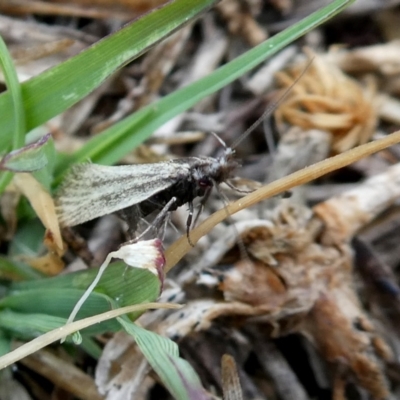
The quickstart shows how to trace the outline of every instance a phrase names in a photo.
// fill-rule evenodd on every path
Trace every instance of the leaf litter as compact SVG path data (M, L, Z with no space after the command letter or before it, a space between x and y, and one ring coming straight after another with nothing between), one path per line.
M182 354L197 370L205 388L218 394L229 393L229 379L221 377L220 359L226 352L233 356L241 386L234 398L280 398L322 398L326 392L332 399L357 398L351 391L381 399L395 397L399 391L398 356L398 297L396 245L399 189L398 146L368 157L369 165L381 165L378 174L359 162L306 185L291 189L291 198L274 198L230 217L227 223L218 225L207 237L203 237L181 263L167 274L160 300L185 304L181 310L158 310L144 314L139 321L142 325L179 342ZM177 133L202 131L207 120L213 121L214 130L229 144L258 117L270 102L279 102L273 121L269 118L264 125L268 137L279 135L276 147L268 152L261 126L237 149L244 178L265 183L398 129L400 105L397 99L400 66L397 38L385 38L384 21L392 23L385 11L378 8L377 16L370 21L382 36L351 31L351 24L365 19L357 13L331 25L340 33L330 43L343 43L345 35L353 35L357 46L326 48L328 28L310 34L300 43L309 45L305 57L299 44L291 47L291 53L283 52L266 64L266 68L275 62L281 72L267 81L261 93L256 90L261 86L248 84L262 68L196 106L196 115L185 113L155 132L156 145L146 144L131 157L143 158L143 154L154 154L161 159L183 156L214 154L215 142L209 137L194 146L191 142L168 145ZM79 143L140 107L199 76L206 67L213 67L265 38L273 25L260 2L241 2L225 1L199 22L184 29L114 76L113 85L109 84L52 123L51 130L56 133L56 146L66 151L71 142ZM102 337L105 349L96 368L96 382L102 394L111 399L146 398L159 385L144 360L138 358L134 364L126 352L137 358L138 348L125 333ZM94 259L104 259L102 246L91 245L96 241L107 245L110 253L123 241L124 227L118 224L119 236L98 228L100 222L78 231L93 250ZM184 232L188 210L183 207L171 217L175 228L166 227L164 242L166 247L177 237L176 230ZM79 29L58 26L55 18L48 40L74 36L76 40L88 39ZM88 15L78 4L67 9L54 7L53 12L70 14L72 8L83 17L102 18L100 1ZM291 2L276 2L275 9L283 21L297 16ZM201 217L201 221L221 206L221 196L212 194ZM48 374L45 369L35 368L54 385L50 392L60 388L58 378L62 370ZM91 37L101 37L106 19L94 19L90 28ZM308 57L312 58L311 64L283 101L279 100L283 90L301 75ZM207 50L207 31L220 36L220 44ZM23 57L24 68L36 75L35 61ZM251 92L257 92L257 103L247 107ZM73 389L74 383L67 390L90 399L90 394ZM44 25L31 21L29 27L39 33ZM73 267L73 253L69 252L67 271ZM9 22L11 26L25 21L14 16ZM92 383L90 367L82 370ZM111 14L118 19L122 12L113 8ZM12 4L6 1L1 7L5 13ZM55 59L51 60L40 59L48 68ZM331 185L337 188L337 194L329 196ZM72 129L67 121L76 120ZM235 123L228 126L229 116ZM231 197L237 194L224 190ZM318 197L318 204L309 201ZM60 250L58 234L55 241ZM215 61L205 63L205 57Z

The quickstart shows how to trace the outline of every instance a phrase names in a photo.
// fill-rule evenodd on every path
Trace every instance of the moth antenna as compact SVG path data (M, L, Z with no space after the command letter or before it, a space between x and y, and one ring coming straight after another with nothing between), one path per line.
M274 133L273 133L271 125L267 123L267 119L262 122L263 126L263 129L266 142L269 153L274 157L276 150L277 145L274 138Z
M271 115L274 110L280 105L282 104L298 81L300 80L307 71L313 61L314 56L307 64L303 71L289 87L284 91L283 95L279 98L277 102L269 105L258 119L236 140L232 144L231 148L234 149L245 139L254 131L267 116Z
M228 147L225 142L224 142L222 138L221 138L214 132L210 132L218 141L226 150Z

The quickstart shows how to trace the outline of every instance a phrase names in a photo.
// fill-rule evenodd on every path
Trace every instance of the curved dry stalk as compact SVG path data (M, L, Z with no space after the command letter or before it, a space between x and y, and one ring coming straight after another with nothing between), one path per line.
M55 329L44 334L28 342L14 350L0 357L0 370L12 364L44 347L65 337L66 336L95 324L129 313L137 311L142 311L150 309L159 309L164 308L173 309L182 307L180 305L169 303L147 303L143 304L137 304L132 306L128 306L120 308L79 320Z
M400 142L400 130L383 138L357 147L335 156L319 162L275 181L230 204L225 208L217 211L204 221L196 228L191 231L190 236L192 243L196 244L200 238L207 234L219 223L226 219L228 215L232 215L244 209L254 205L273 196L275 196L292 188L309 182L318 178L328 173L351 164L363 158ZM183 235L165 251L166 263L164 271L167 272L193 247L188 243L186 235Z

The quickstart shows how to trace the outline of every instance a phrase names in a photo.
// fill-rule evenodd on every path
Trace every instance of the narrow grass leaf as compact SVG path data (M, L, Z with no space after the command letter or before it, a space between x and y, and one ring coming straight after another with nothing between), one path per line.
M11 344L12 340L8 334L7 334L2 330L0 330L0 356L7 353L11 350Z
M61 113L86 96L120 68L142 54L157 43L211 7L215 0L198 0L192 3L185 0L171 1L127 25L117 32L96 43L91 47L59 65L44 72L21 85L26 118L26 129L24 133L46 122L55 116ZM9 92L0 95L0 113L2 117L2 131L3 139L0 143L0 152L10 146L15 129L13 116L13 100Z
M80 347L88 354L96 360L99 360L102 354L103 350L97 343L95 340L90 337L86 335L82 335L82 341Z
M117 318L128 333L133 336L137 344L147 360L174 398L179 400L198 399L207 399L199 378L196 373L187 361L179 357L179 350L177 344L169 339L146 330L133 323L127 321L123 318Z
M10 261L8 257L0 256L0 279L6 279L12 281L28 280L35 279L43 278L43 275L30 267L23 263L14 261Z
M43 239L45 232L44 227L38 219L32 219L33 214L29 216L25 216L26 219L21 218L18 225L18 228L11 241L8 248L8 255L10 259L21 260L23 256L31 257L35 257L44 249L43 244ZM29 202L25 199L23 199L25 204ZM29 205L29 210L33 210L32 209ZM28 222L27 219L31 219Z
M21 88L12 58L2 37L0 35L0 63L4 76L6 85L8 89L6 93L9 99L9 106L7 114L2 113L2 123L6 116L10 121L10 132L7 136L2 128L2 139L0 142L0 153L20 148L24 145L25 131L25 113ZM12 174L9 172L0 173L0 193L2 193L12 178ZM10 138L9 142L5 138Z
M174 304L164 303L146 303L144 304L134 305L109 311L102 314L80 320L53 330L46 333L26 343L15 350L1 357L0 358L0 369L4 368L10 365L40 349L62 338L75 332L118 317L127 313L142 311L149 309L168 308L175 309L180 307Z
M160 280L152 273L146 270L130 267L122 262L114 262L106 269L94 291L94 292L104 294L111 298L116 300L120 307L128 305L154 301L159 296L160 288ZM10 288L10 293L33 290L43 290L50 288L57 290L66 289L77 289L83 291L91 284L98 272L98 268L91 268L91 269L39 280L13 283ZM57 295L52 301L57 302ZM70 307L69 312L73 309Z
M25 316L21 320L35 318L39 315L42 315L44 319L48 317L55 317L62 321L61 326L65 324L66 320L72 309L83 293L83 290L69 289L58 289L49 288L37 290L29 290L18 293L11 294L0 301L0 309L5 310L10 310ZM78 319L82 319L103 313L113 308L118 308L116 304L113 305L113 300L107 296L97 293L92 293L78 315ZM115 331L120 329L119 324L114 320L88 328L87 334L93 334L108 331ZM45 325L39 331L43 333L48 331ZM37 336L32 331L32 338ZM57 328L59 326L55 326L48 330ZM40 319L36 322L40 325ZM0 327L2 327L0 320Z
M51 140L51 135L47 134L36 142L15 150L5 155L0 161L0 170L7 170L13 172L32 172L44 167L48 162L45 152L43 150L44 146Z
M6 85L8 90L4 95L6 94L10 102L7 116L10 120L12 122L10 131L12 135L12 148L15 149L22 147L25 142L25 115L23 99L21 86L19 82L18 77L12 58L2 37L0 35L0 64L3 72ZM2 112L2 123L5 116Z
M13 311L9 309L5 309L0 312L0 327L11 334L13 338L17 338L21 340L28 340L47 332L65 325L65 319L51 315L38 313L39 314L29 314Z
M60 154L56 152L54 141L52 137L46 143L40 150L43 155L47 160L47 164L42 168L33 172L33 176L48 190L50 191L51 185L53 181L55 166Z
M66 321L71 312L87 288L93 281L98 271L98 267L89 270L81 271L51 278L13 283L7 296L0 300L0 309L7 309L26 314L45 314L62 318ZM77 316L80 319L99 314L114 308L151 302L158 298L160 290L160 280L152 273L146 270L130 267L122 262L112 263L104 273L94 290L84 303ZM91 327L81 334L93 334L110 330L114 331L120 329L119 324L113 320ZM141 312L128 315L133 320L140 316Z

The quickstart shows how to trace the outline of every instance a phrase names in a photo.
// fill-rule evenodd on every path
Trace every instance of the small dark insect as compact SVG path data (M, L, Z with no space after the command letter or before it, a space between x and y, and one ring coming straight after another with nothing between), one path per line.
M72 167L56 196L56 208L59 219L62 226L73 226L113 212L118 212L121 217L126 220L131 231L136 230L139 219L159 210L158 221L163 220L168 212L173 211L185 204L189 204L189 216L187 222L187 228L189 232L193 218L193 200L197 197L203 197L203 205L208 197L213 187L227 181L239 164L235 159L233 149L225 147L223 154L219 157L191 157L156 163L121 166L105 166L93 164L83 164Z

